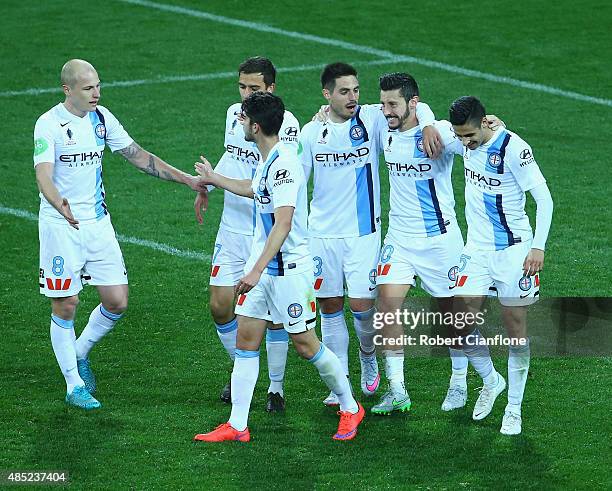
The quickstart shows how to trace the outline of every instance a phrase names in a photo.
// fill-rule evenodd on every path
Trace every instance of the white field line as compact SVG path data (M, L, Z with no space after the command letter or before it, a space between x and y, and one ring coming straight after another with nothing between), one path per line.
M218 72L189 75L164 76L150 79L143 79L120 81L102 82L102 89L118 87L129 87L142 85L163 84L190 81L204 81L218 79L237 78L237 71L230 72ZM48 93L61 93L61 87L38 88L34 88L12 91L4 91L0 92L0 97L8 97L30 95L38 95ZM321 64L304 65L276 68L279 73L289 73L322 69L327 63L319 63ZM377 65L392 63L393 60L382 59L384 60L357 61L353 63L358 66Z
M545 85L497 75L412 56L399 55L389 51L329 38L282 29L260 23L241 20L183 7L144 0L117 0L122 2L167 12L184 15L243 28L264 32L335 47L383 58L392 61L416 64L470 77L522 88L590 103L608 106L612 107L612 100L590 96Z
M116 234L117 238L119 242L141 246L174 256L188 259L192 259L204 262L210 264L211 256L201 253L189 250L182 250L167 244L161 243L120 234ZM16 216L34 222L38 221L38 215L25 210L11 208L0 205L0 214Z

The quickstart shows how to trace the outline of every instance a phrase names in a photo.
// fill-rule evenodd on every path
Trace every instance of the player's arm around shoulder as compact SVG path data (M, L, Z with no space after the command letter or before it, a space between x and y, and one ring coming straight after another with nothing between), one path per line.
M420 101L416 103L415 110L416 115L423 137L423 145L425 152L430 159L438 159L445 149L444 141L438 129L435 124L436 123L435 116L428 104Z
M444 147L442 155L452 154L455 155L463 155L463 146L460 140L456 136L449 121L445 120L438 121L435 121L434 126L439 132Z

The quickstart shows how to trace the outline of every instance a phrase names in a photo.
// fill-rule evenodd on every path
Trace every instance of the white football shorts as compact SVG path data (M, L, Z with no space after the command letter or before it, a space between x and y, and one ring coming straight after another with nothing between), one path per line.
M449 288L449 282L448 273L451 268L457 265L464 246L463 239L457 223L447 227L446 233L430 237L407 237L390 229L386 236L381 250L376 279L377 285L390 284L415 285L417 275L421 280L421 287L433 297L442 298L453 296L453 290Z
M263 273L259 281L251 291L238 297L235 309L235 314L243 316L265 320L271 320L275 324L282 324L287 332L293 334L298 334L314 328L316 324L316 306L313 285L312 271L307 269L289 275L275 276Z
M211 262L211 271L209 284L213 286L235 286L245 273L245 266L251 252L253 236L236 233L220 228L217 234Z
M346 283L348 297L357 299L364 298L375 298L377 294L376 287L376 270L380 249L380 231L359 237L343 238L322 238L310 237L309 245L314 264L315 288L315 293L318 298L324 298L344 296L344 283Z
M531 241L526 241L499 251L489 251L476 249L466 246L461 254L458 265L449 271L449 279L455 296L487 296L490 289L497 290L497 295L501 304L505 306L524 306L532 304L538 300L540 281L539 274L530 277L523 274L523 263L531 247Z
M66 222L39 220L40 265L39 278L40 293L48 297L58 298L76 295L81 291L84 283L99 286L107 286L128 284L127 272L119 245L109 215L98 221L79 224L79 230L74 229Z

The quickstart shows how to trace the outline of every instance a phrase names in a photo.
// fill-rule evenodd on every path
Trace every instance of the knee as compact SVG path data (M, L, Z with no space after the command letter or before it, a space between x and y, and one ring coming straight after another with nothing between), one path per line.
M343 309L344 305L344 297L329 297L331 298L319 299L320 309L322 313L330 314L335 313Z
M350 308L352 312L365 312L373 308L374 304L374 299L350 299L349 302Z
M258 351L261 343L253 336L246 330L242 330L238 329L236 341L236 348L238 349L252 351Z
M112 313L117 314L123 314L127 310L128 306L128 295L122 295L105 301L102 304L106 310Z
M223 323L223 321L227 316L228 308L227 304L218 298L211 297L210 302L210 311L213 318L217 323Z
M402 302L398 304L398 299L391 297L383 296L379 296L377 300L376 308L379 313L383 314L398 311L402 306Z
M311 344L307 343L295 343L294 341L294 346L298 355L302 358L306 360L311 360L316 354L318 351L318 347L316 350Z
M214 321L219 324L223 324L229 322L234 317L233 306L233 296L228 297L223 295L216 294L211 290L210 302L209 305L210 311Z
M75 315L77 307L80 302L79 297L75 295L76 296L67 297L63 298L53 299L52 304L52 310L54 314L64 319L73 319Z

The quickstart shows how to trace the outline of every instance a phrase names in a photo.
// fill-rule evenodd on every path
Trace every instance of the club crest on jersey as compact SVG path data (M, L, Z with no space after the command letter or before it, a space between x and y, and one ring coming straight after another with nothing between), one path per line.
M293 303L288 307L287 311L290 317L295 318L299 318L302 314L303 310L302 306L298 303Z
M106 129L104 124L102 123L100 123L96 125L95 130L94 130L97 137L101 139L105 139L106 133Z
M355 125L350 128L349 135L352 140L357 141L362 139L364 135L363 129L360 125Z
M496 168L502 163L502 159L500 155L497 153L491 153L488 157L488 162L492 167Z
M528 276L524 276L519 280L518 284L519 288L523 291L527 291L531 289L532 283L532 279Z
M237 126L238 121L239 120L235 119L234 120L232 123L231 127L228 132L229 135L234 135L234 131L236 126Z
M457 279L459 268L458 266L454 266L450 268L448 272L448 276L449 280L455 282Z
M418 150L418 151L423 153L424 151L423 139L422 138L418 138L416 141L416 146Z
M392 137L392 135L390 135L388 139L387 146L384 151L391 151Z
M76 141L73 138L74 134L72 130L69 128L67 128L66 131L66 136L68 137L67 141L66 139L64 139L64 143L66 146L71 145L76 145Z
M328 128L324 128L321 137L317 143L320 144L327 144L326 136L328 135Z
M372 285L376 285L376 279L377 273L376 269L372 269L369 274L369 280Z

